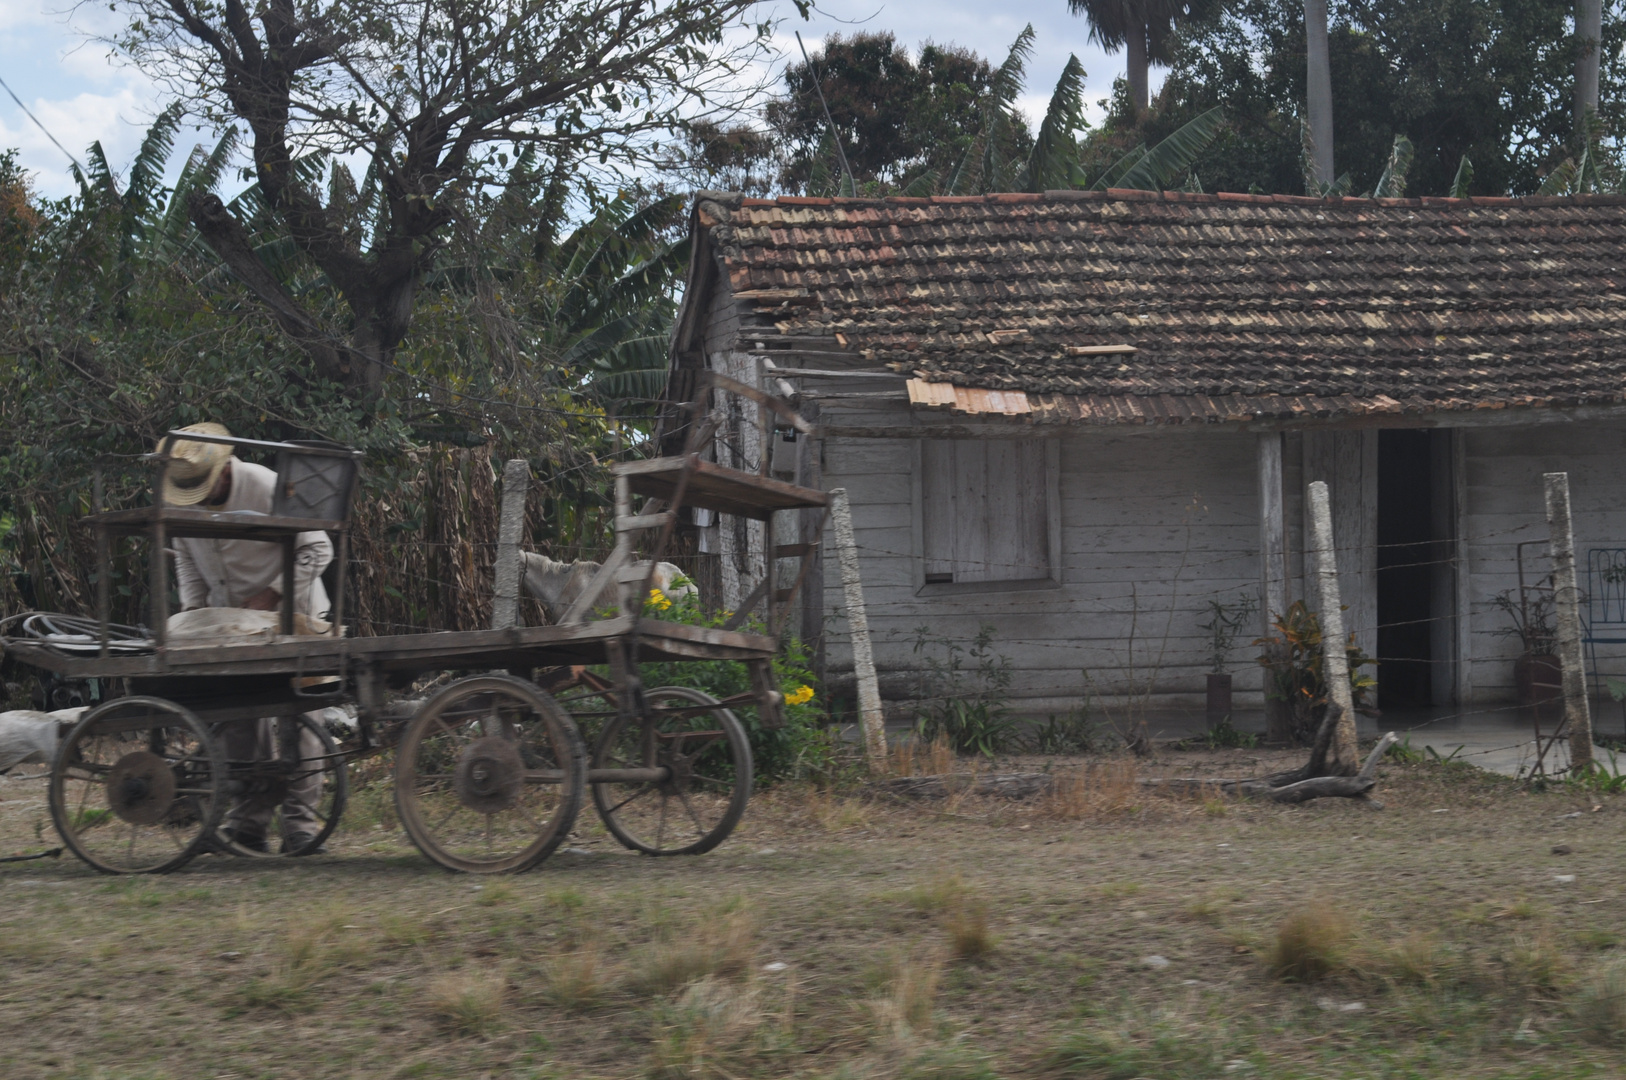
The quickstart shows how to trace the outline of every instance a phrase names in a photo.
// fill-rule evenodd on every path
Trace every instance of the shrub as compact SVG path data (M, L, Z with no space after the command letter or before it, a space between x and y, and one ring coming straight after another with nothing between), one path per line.
M1280 979L1304 983L1315 982L1341 969L1349 948L1352 929L1348 917L1325 901L1313 901L1288 916L1278 927L1267 956L1267 963L1273 975Z

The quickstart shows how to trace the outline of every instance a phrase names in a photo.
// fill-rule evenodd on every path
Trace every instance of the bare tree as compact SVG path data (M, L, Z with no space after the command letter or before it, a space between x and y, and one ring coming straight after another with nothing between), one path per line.
M191 198L189 213L208 244L312 357L318 372L363 400L377 393L409 326L417 291L464 196L503 180L508 153L530 145L570 168L612 167L650 159L690 116L716 114L748 89L741 74L767 47L770 24L750 21L756 0L264 0L250 9L241 0L122 0L130 24L116 43L205 119L221 126L241 120L250 134L253 168L265 205L342 298L349 324L337 329L291 292L257 255L241 222L212 194ZM353 185L329 184L299 160L312 153L363 158L377 183L378 206L358 206Z

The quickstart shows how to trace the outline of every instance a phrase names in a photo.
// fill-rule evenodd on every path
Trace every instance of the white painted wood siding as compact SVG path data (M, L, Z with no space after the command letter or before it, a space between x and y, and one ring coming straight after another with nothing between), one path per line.
M1032 711L1065 707L1082 699L1087 686L1106 698L1135 693L1175 694L1198 706L1207 668L1207 638L1197 625L1206 620L1206 601L1256 593L1258 585L1258 521L1254 437L1251 433L1159 432L1069 434L1059 438L1060 585L1050 588L921 595L917 575L924 552L915 545L909 514L914 482L907 467L915 459L900 439L827 438L825 448L825 484L849 489L883 690L890 699L908 696L919 661L911 651L916 627L967 643L984 623L995 627L995 647L1014 662L1013 694ZM1244 701L1258 704L1260 680L1248 632L1232 655L1231 668ZM851 670L844 623L831 619L828 656L833 677ZM828 562L826 595L838 606L840 587Z
M1466 539L1467 574L1460 586L1470 610L1465 640L1468 656L1465 674L1472 705L1502 704L1513 699L1512 664L1519 652L1519 640L1498 633L1508 626L1506 616L1494 607L1494 595L1517 586L1516 546L1520 540L1546 541L1542 474L1551 471L1569 472L1580 585L1585 590L1585 559L1590 548L1626 547L1626 423L1577 423L1501 429L1461 430L1465 500L1460 518ZM1606 673L1626 676L1626 648L1599 645L1600 664ZM1618 733L1622 727L1619 709L1608 701L1596 711L1594 725L1599 731ZM1538 578L1551 569L1545 542L1526 548L1526 567Z

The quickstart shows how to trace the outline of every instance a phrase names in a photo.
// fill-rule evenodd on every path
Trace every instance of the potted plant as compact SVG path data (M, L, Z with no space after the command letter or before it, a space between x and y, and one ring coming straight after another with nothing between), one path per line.
M1210 729L1227 719L1232 713L1232 675L1227 671L1228 657L1242 628L1257 610L1257 602L1251 594L1243 593L1232 604L1214 598L1208 601L1209 620L1198 625L1210 636L1210 670L1206 678L1206 719Z
M1526 706L1538 705L1557 700L1562 696L1562 665L1556 653L1556 635L1554 595L1550 578L1540 585L1524 590L1517 600L1518 589L1508 589L1494 596L1493 603L1508 616L1510 625L1494 632L1500 636L1517 637L1521 645L1521 653L1514 663L1514 679L1518 704Z

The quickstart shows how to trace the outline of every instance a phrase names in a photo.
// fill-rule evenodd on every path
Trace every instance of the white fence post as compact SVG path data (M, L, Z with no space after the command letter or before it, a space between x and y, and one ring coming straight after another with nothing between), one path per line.
M1327 770L1330 775L1353 775L1359 770L1356 724L1346 651L1347 636L1344 627L1328 488L1324 481L1314 481L1309 486L1316 574L1320 609L1318 616L1324 653L1323 673L1330 697L1342 710L1329 751Z
M506 462L503 474L499 520L498 544L494 570L494 592L491 625L493 629L506 629L519 624L520 559L519 548L522 539L526 499L530 478L528 462L522 459L514 459Z
M1553 567L1557 644L1562 673L1561 677L1571 767L1571 771L1584 771L1593 765L1594 755L1579 614L1579 595L1576 575L1571 507L1567 472L1544 473L1547 521L1549 526Z
M887 750L884 726L884 717L875 668L861 581L858 555L847 494L843 487L831 490L831 513L833 521L853 656L866 758L872 772L884 771Z

